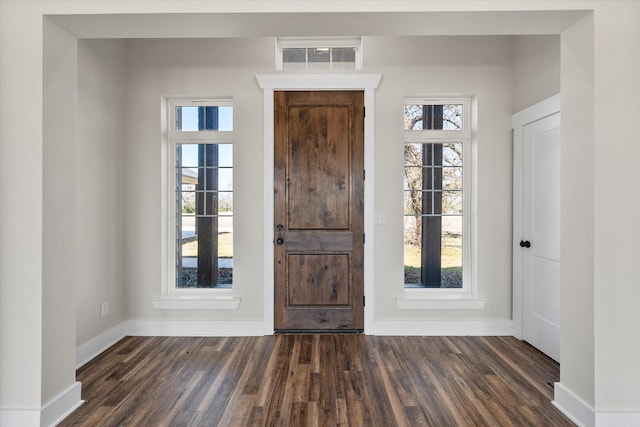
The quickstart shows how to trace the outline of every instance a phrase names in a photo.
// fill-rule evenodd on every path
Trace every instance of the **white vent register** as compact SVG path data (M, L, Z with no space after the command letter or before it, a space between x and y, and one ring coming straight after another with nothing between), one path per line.
M280 70L292 71L301 70L310 70L314 71L325 70L356 70L362 68L362 59L361 38L281 38L277 39L277 49L276 68Z

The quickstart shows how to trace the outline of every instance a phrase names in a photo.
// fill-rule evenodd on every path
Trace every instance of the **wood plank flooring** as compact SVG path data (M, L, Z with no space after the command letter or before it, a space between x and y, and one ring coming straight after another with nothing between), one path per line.
M559 369L557 364L527 344L511 337L379 337L359 335L280 335L276 336L230 338L127 337L79 370L77 376L82 385L84 404L59 425L64 426L443 426L568 426L574 425L550 404L553 394L552 383L558 379Z

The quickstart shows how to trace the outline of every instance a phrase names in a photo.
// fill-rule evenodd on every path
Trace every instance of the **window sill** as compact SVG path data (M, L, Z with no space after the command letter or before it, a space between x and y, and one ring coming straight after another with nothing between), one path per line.
M241 301L241 297L236 297L229 295L220 295L216 296L210 295L192 295L165 295L161 297L153 298L151 301L155 309L224 309L233 310L238 309Z
M479 297L475 294L461 294L441 293L437 294L432 292L417 291L415 292L407 292L402 296L395 298L400 309L484 309L487 299L483 297Z

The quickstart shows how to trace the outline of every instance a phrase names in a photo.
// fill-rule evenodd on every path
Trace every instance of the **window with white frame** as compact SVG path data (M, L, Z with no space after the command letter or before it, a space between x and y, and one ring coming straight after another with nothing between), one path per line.
M404 266L405 288L468 290L469 262L469 196L470 134L470 102L468 98L406 98L404 106Z
M227 99L186 100L168 100L169 126L169 179L171 212L170 229L169 259L173 259L173 271L174 285L169 289L174 291L200 289L231 288L233 280L233 104Z
M276 61L277 69L282 70L354 70L362 68L362 59L361 38L321 37L315 38L277 38L277 54Z

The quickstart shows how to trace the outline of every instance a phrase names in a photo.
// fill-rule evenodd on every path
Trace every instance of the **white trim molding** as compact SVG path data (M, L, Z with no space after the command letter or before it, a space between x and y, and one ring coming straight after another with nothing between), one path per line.
M616 426L625 427L640 427L640 412L636 411L630 412L597 411L595 414L595 423L596 427L602 427Z
M405 294L396 298L396 302L400 309L484 309L487 299L473 294L459 293L443 293L405 292Z
M512 320L470 320L450 321L428 320L392 320L388 321L375 321L375 335L384 336L513 336Z
M126 330L127 322L122 322L92 338L88 341L80 345L76 349L76 369L80 368L120 340L125 337L127 332Z
M125 326L126 335L133 336L175 336L218 337L261 336L264 322L260 320L252 321L187 321L173 320L169 321L147 320L129 320Z
M375 91L382 78L382 74L265 74L256 76L256 80L264 92L264 197L264 237L264 318L263 331L266 336L274 333L274 309L273 305L274 287L273 211L274 207L273 192L274 184L273 169L274 153L274 91L279 90L363 90L366 113L364 127L364 154L365 170L374 171L374 143ZM367 238L364 250L364 291L366 298L366 304L364 308L364 334L374 334L374 276L373 272L374 254L374 173L368 173L365 181L364 210L364 227Z
M217 309L238 309L241 302L241 298L233 295L214 295L212 290L211 294L201 294L185 295L181 296L176 293L150 299L155 309Z
M572 421L579 426L590 427L595 427L595 413L594 409L562 384L563 383L557 382L554 385L554 399L551 403ZM620 424L609 424L612 426Z
M85 402L81 398L81 382L74 382L70 387L48 403L42 408L41 413L40 426L55 426Z
M9 410L0 410L0 426L15 427L44 427L55 426L85 402L81 398L81 382L74 382L70 387L39 409Z
M4 409L0 411L0 426L22 426L27 427L40 426L41 413L40 409L24 409L20 410Z

